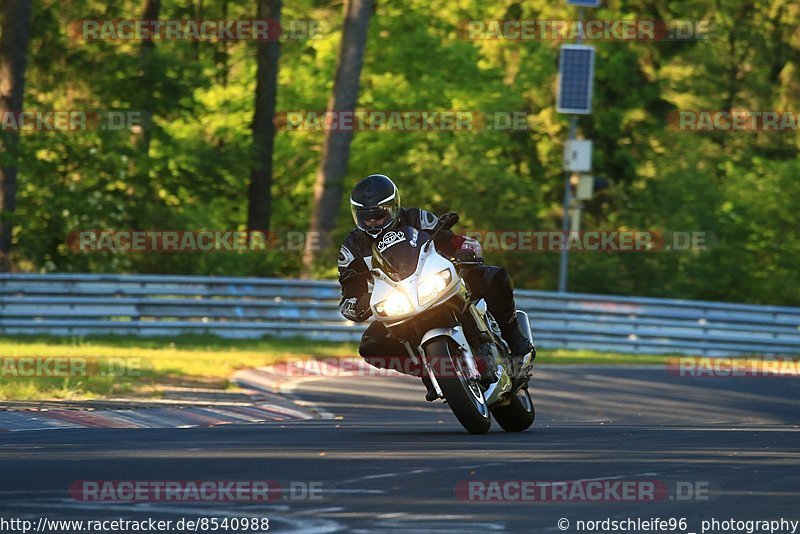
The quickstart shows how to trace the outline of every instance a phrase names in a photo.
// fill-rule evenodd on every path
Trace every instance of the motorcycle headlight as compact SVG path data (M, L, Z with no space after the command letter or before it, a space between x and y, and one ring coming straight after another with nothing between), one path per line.
M426 305L441 295L445 290L449 284L452 278L451 272L448 268L439 272L429 276L424 279L419 283L417 295L420 306Z
M376 305L375 308L378 314L385 317L403 315L412 312L414 308L412 304L406 295L398 291L395 291L389 295L389 297Z

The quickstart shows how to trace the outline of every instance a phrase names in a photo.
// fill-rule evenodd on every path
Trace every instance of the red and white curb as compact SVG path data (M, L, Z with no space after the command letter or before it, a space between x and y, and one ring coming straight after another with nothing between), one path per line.
M345 376L366 376L370 373L374 374L375 369L360 358L338 358L316 359L296 359L267 366L238 371L233 377L233 381L241 387L269 394L280 394L294 400L295 404L311 410L321 419L336 419L335 415L320 407L293 397L294 390L303 382Z
M241 370L234 374L233 381L243 387L267 393L274 393L291 394L299 384L307 381L318 380L332 377L363 376L375 375L377 370L360 358L330 358L317 360L318 359L296 359L271 365L251 369Z
M160 405L153 401L144 406L136 407L136 402L132 400L131 405L118 408L100 408L84 407L83 403L73 403L68 407L27 408L23 409L0 409L0 432L11 432L45 430L100 428L176 428L209 427L228 424L258 423L318 419L322 417L313 410L300 406L285 398L274 394L258 394L251 403L192 403L171 403ZM116 404L125 404L117 400Z

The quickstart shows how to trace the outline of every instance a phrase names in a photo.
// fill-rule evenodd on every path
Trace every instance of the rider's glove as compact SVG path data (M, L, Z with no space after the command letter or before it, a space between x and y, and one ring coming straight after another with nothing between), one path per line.
M363 321L367 319L372 313L370 306L371 293L366 293L358 297L356 302L355 309L357 321Z
M455 246L457 237L459 242L455 255L456 258L462 261L479 261L482 257L482 247L479 241L469 236L454 236L452 241Z

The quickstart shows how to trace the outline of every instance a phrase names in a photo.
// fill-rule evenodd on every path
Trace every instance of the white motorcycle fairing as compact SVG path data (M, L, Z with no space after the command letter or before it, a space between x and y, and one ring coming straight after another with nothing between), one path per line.
M416 270L412 275L398 282L391 279L382 271L376 268L370 269L373 276L372 285L373 283L370 305L375 319L388 325L398 324L431 308L461 291L461 281L453 264L436 251L432 241L423 244L420 253ZM420 305L418 297L418 284L428 276L433 276L445 270L450 271L450 281L442 293L430 302ZM377 306L388 299L394 292L399 292L405 295L409 300L411 307L407 313L388 316L379 313Z
M433 241L429 241L422 246L415 272L410 276L398 282L391 279L380 269L370 269L373 276L370 304L375 319L390 326L399 324L433 307L450 298L462 290L462 282L453 264L436 251ZM470 378L479 378L480 374L477 368L474 356L461 326L457 326L450 328L433 328L424 334L417 348L420 354L424 356L423 346L429 341L440 336L451 338L461 349L470 374ZM438 296L425 304L420 304L418 296L419 283L429 276L435 276L445 270L450 272L450 281ZM397 291L408 297L411 307L408 312L400 315L385 316L379 313L378 306ZM437 393L442 397L442 391L435 375L426 360L424 366Z

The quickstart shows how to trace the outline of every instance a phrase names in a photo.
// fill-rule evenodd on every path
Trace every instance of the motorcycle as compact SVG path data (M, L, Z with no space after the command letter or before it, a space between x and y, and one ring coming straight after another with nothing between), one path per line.
M472 434L484 434L491 428L492 415L505 431L520 432L529 428L535 420L535 409L528 390L533 364L533 354L529 353L522 359L521 368L512 375L513 364L508 346L502 338L498 324L488 310L484 300L473 297L461 275L464 270L483 262L479 257L469 261L445 257L436 250L434 239L443 230L451 228L458 220L458 214L449 213L442 216L431 233L408 226L387 230L378 236L373 244L370 265L372 291L370 304L374 317L385 325L390 335L404 346L408 357L429 381L439 399L444 399L462 426ZM524 312L517 310L517 317L528 338L532 339L529 319Z

